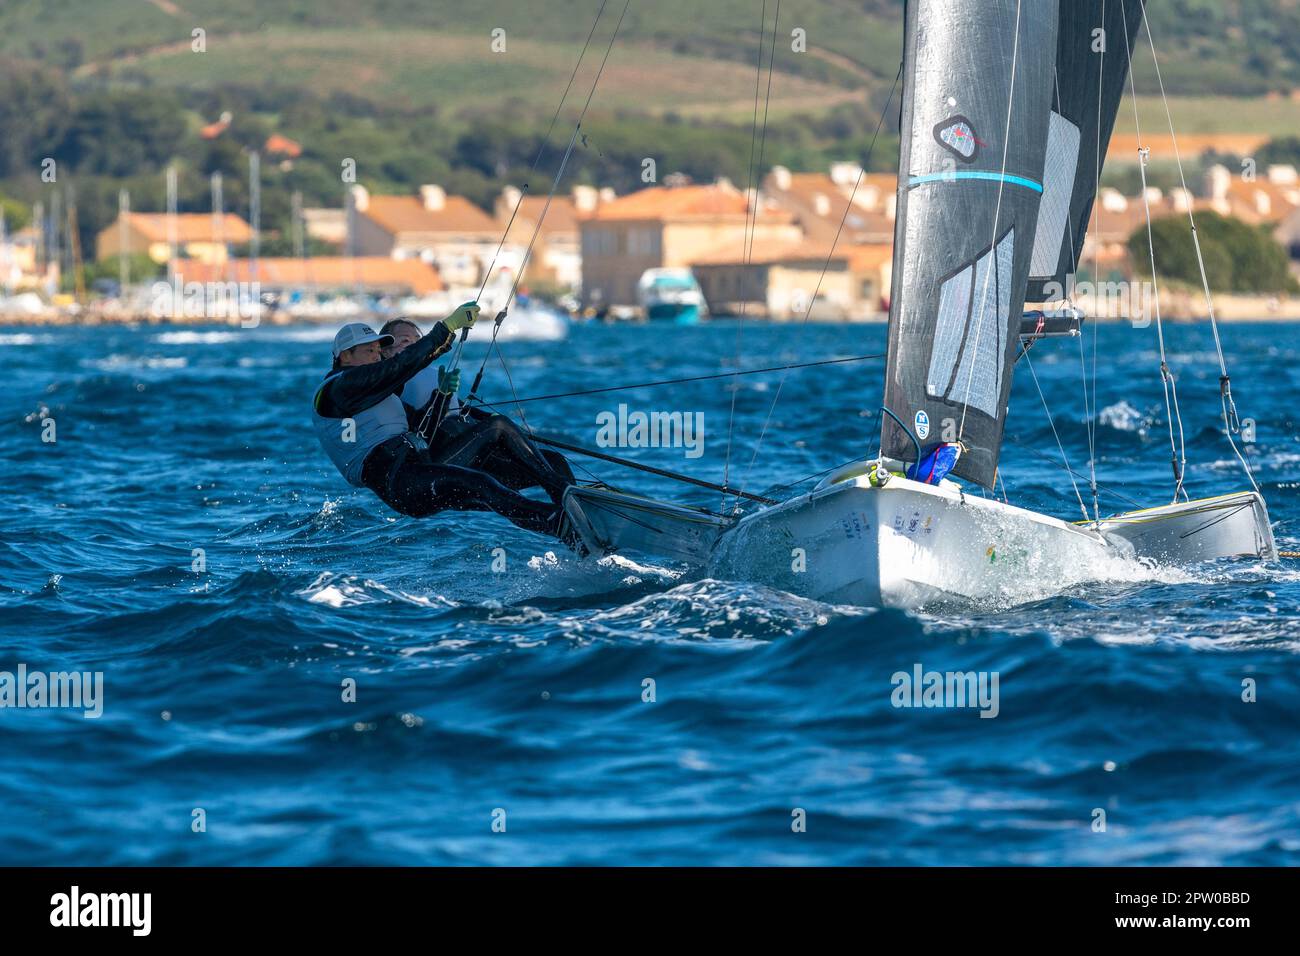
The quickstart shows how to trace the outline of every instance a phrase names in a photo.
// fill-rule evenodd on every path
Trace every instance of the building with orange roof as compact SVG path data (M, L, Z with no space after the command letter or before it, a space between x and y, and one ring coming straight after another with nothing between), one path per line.
M537 239L527 267L527 278L534 282L542 282L576 292L581 286L582 266L580 220L594 214L601 204L613 201L616 196L611 188L600 189L590 186L575 186L569 195L556 195L547 207L548 195L524 195L519 188L511 186L504 189L494 204L495 217L502 231L510 224L502 257L508 249L518 257L502 263L503 268L516 271L535 230Z
M214 140L221 136L229 127L233 119L232 114L228 111L224 111L218 120L210 124L204 126L199 130L200 137L206 140Z
M892 264L891 243L863 244L823 242L811 239L788 241L755 242L749 253L726 246L697 257L692 269L714 314L745 312L779 321L798 321L807 317L824 320L867 320L884 318L889 292L889 281Z
M837 238L852 243L892 243L896 208L897 176L892 173L865 173L856 163L833 163L828 173L794 173L782 166L775 166L763 182L763 195L791 213L809 238L829 243Z
M225 263L185 262L178 269L177 278L180 283L259 283L263 290L275 292L303 291L328 293L359 290L371 293L420 296L444 290L444 284L436 268L419 259L396 260L388 257L332 257L290 258L232 259Z
M805 236L792 215L769 202L760 203L755 214L756 199L724 179L709 185L655 186L600 204L592 214L580 219L582 262L582 294L584 305L623 308L637 305L636 284L647 268L690 267L697 258L720 248L741 249L751 235L754 243L801 242Z
M361 186L353 187L353 201L356 212L354 250L359 256L386 256L398 259L419 258L437 267L446 282L453 284L477 286L500 241L500 228L493 217L465 198L448 194L438 185L423 185L418 196L371 195Z
M1240 170L1235 174L1225 166L1215 164L1207 170L1205 188L1208 204L1222 215L1235 217L1254 224L1279 223L1300 207L1300 176L1293 165L1274 165L1255 172L1248 178Z
M264 145L264 151L268 156L295 159L301 157L303 151L301 145L291 139L277 133L269 136Z
M250 225L240 216L229 213L216 217L209 213L179 213L174 217L175 239L179 256L206 262L223 262L227 259L230 246L246 244L252 240L253 233ZM134 213L126 213L126 228L124 237L121 217L98 233L96 244L96 256L101 260L122 255L147 254L155 263L166 263L170 257L170 244L173 238L166 213Z

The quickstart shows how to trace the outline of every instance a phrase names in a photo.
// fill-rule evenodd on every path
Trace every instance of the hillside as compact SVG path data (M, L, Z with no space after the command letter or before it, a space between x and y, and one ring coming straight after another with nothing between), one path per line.
M605 9L568 102L567 123L579 110L624 5L622 0L475 0L109 0L3 0L0 20L0 194L29 207L50 197L37 172L47 157L58 161L64 201L76 201L83 247L115 216L118 190L129 189L139 209L163 207L163 169L171 162L179 167L181 210L209 208L209 173L226 175L226 208L246 208L247 151L260 149L273 132L293 139L304 150L296 163L264 166L263 225L272 233L287 234L290 194L298 191L309 206L341 203L340 161L354 159L359 182L378 192L406 192L435 181L487 208L504 184L525 182L598 9ZM749 181L756 55L765 6L770 30L779 0L632 0L565 179L629 190L640 188L643 158L654 156L661 176L677 172L702 182L720 176ZM897 141L887 122L874 154L867 150L899 65L903 0L782 0L762 163L812 171L846 158L886 171L896 164ZM1300 0L1152 0L1149 10L1176 127L1182 133L1240 133L1276 136L1294 131L1300 85ZM1166 124L1145 38L1135 37L1135 82L1143 131L1160 131ZM207 139L199 131L227 112L234 117L228 133ZM1111 176L1129 188L1133 173L1117 158ZM1169 186L1176 171L1154 165L1151 181ZM807 52L791 50L791 30L806 30ZM1131 133L1134 112L1126 102L1116 130ZM191 50L194 29L205 30L206 51ZM505 30L505 52L492 52L494 29ZM553 137L546 169L558 160ZM10 223L26 218L14 205Z
M454 103L457 108L487 106L510 95L539 108L556 101L600 3L595 0L549 0L543 5L510 0L477 0L472 4L435 0L279 0L7 0L0 9L0 54L57 64L83 79L200 88L232 83L300 86L381 100L407 109ZM602 109L735 116L752 107L752 73L762 4L754 0L632 0L600 94ZM1152 0L1149 13L1171 95L1257 95L1300 88L1300 0ZM781 5L773 108L781 112L822 111L892 77L899 58L902 0L786 0ZM595 42L602 45L624 5L609 0ZM808 31L808 53L792 53L788 36L795 26ZM191 31L197 26L207 31L207 53L190 52ZM496 27L506 31L507 52L491 53L488 39ZM769 19L777 4L768 0Z

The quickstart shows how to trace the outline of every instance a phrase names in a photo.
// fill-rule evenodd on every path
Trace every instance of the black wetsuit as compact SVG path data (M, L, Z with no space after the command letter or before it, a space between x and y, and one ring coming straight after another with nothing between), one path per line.
M483 432L476 434L477 422L463 430L460 441L449 441L447 456L433 456L414 433L429 407L414 409L406 406L411 432L385 440L366 455L360 481L396 511L414 517L424 517L446 510L494 511L523 529L555 535L561 523L563 490L573 479L565 464L566 477L556 472L515 428L489 424ZM428 334L393 358L368 365L347 367L319 391L316 410L322 417L342 419L352 417L402 390L407 381L450 348L455 336L440 322ZM518 493L518 489L541 486L552 499L548 502L533 500ZM448 420L448 438L459 429ZM430 404L446 400L435 391Z

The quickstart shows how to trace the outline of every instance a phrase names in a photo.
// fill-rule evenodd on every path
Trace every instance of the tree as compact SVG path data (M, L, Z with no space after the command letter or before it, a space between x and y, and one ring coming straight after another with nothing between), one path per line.
M6 232L10 234L22 229L31 221L31 209L20 201L0 196L0 209L3 213Z
M1198 233L1208 281L1213 291L1248 293L1276 293L1300 291L1289 271L1289 261L1285 250L1273 239L1268 226L1254 226L1237 219L1212 212L1203 212L1197 216ZM1161 276L1195 285L1200 285L1200 272L1190 228L1183 218L1175 216L1157 220L1151 224L1151 243L1154 248L1156 269ZM1146 226L1142 225L1129 237L1128 247L1138 275L1149 274L1151 258Z
M1259 149L1256 158L1260 166L1289 164L1300 168L1300 136L1286 136L1273 139Z

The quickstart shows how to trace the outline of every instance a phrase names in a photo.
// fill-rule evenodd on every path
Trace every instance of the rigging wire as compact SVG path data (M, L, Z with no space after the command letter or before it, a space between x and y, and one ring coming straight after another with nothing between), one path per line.
M1135 82L1133 75L1131 49L1129 43L1125 2L1121 0L1121 19L1124 34L1131 94L1133 102L1139 157L1139 167L1142 183L1151 271L1156 324L1159 347L1161 379L1165 397L1175 485L1173 502L1177 503L1180 493L1187 498L1183 485L1186 461L1184 435L1175 384L1167 361L1159 297L1159 288L1155 261L1153 231L1147 187L1146 168L1150 152L1149 147L1143 147L1141 134ZM1178 438L1175 444L1174 431L1175 420L1178 428Z
M529 171L530 178L536 171L564 105L575 81L592 39L609 0L602 0L592 25L558 105L546 132L542 139ZM489 266L485 273L478 297L482 298L500 254L524 199L530 190L530 182L524 182L519 197ZM453 369L458 364L460 351L468 334L468 328L462 333L453 362Z
M767 91L764 106L761 143L758 148L757 165L755 161L755 142L758 130L758 102L762 76L763 40L766 29L766 0L763 0L758 48L753 125L751 131L751 149L749 162L745 228L748 235L742 234L741 301L736 333L735 364L739 366L742 349L742 335L748 303L746 289L760 209L761 183L757 182L762 166L767 131L773 73L776 35L779 24L780 0L776 4L769 59ZM739 388L731 390L723 481L724 486L728 485L735 412ZM725 511L727 502L724 497L720 507Z
M754 369L740 370L623 385L610 386L514 399L499 403L492 403L479 399L479 404L487 406L502 405L516 405L540 401L660 386L673 385L790 370L852 363L885 358L885 353L780 365Z
M835 235L804 316L800 323L800 330L806 327L818 294L853 204L857 189L873 154L878 137L901 79L903 65L901 61L889 95L882 111L866 154L860 167ZM740 487L745 488L769 427L786 379L783 373L772 400Z
M1086 356L1082 331L1078 337L1081 380L1084 408L1083 412L1089 452L1090 491L1093 504L1094 520L1099 522L1099 513L1096 478L1095 438L1093 423L1095 397L1089 398ZM1075 233L1076 225L1072 219L1073 209L1067 208L1067 233L1070 245L1070 263L1077 263L1082 250L1075 247ZM1098 98L1097 152L1100 153L1100 114L1103 84L1099 73ZM1059 81L1059 72L1054 66L1053 71L1058 111L1063 111ZM1105 12L1103 0L1101 24L1105 24ZM1066 302L1073 306L1073 301L1067 290ZM1099 180L1094 189L1094 200L1099 187ZM1085 223L1085 242L1088 229ZM1005 501L1006 491L1004 482L1003 489Z
M1100 299L1097 290L1100 276L1101 226L1102 207L1097 200L1100 189L1100 174L1102 166L1101 136L1105 61L1105 43L1100 50L1098 76L1097 121L1095 135L1093 207L1096 211L1097 225L1094 241L1093 295L1094 309L1098 306ZM1094 500L1094 518L1099 522L1099 512L1096 495L1095 449L1096 445L1098 396L1097 383L1097 362L1099 335L1099 322L1094 321L1092 331L1091 374L1091 403L1093 414L1088 423L1091 462L1090 477ZM1090 391L1086 367L1083 371L1085 396ZM1102 0L1102 27L1106 22L1106 0ZM1080 346L1082 356L1083 344L1081 339Z
M1057 445L1065 469L1071 477L1071 482L1085 522L1090 520L1088 512L1076 482L1052 415L1028 353L1031 348L1027 348L1021 353L1029 368Z
M1254 490L1259 493L1259 487L1248 462L1233 439L1233 435L1240 433L1240 421L1231 392L1231 384L1222 347L1218 325L1191 203L1189 201L1187 211L1211 328L1220 370L1220 398L1227 439L1235 455L1241 463ZM1184 193L1189 195L1169 104L1164 85L1150 23L1143 4L1142 11L1142 22L1146 29L1156 75L1170 131L1172 145Z
M504 369L507 365L498 344L499 331L525 272L538 236L553 201L566 167L581 133L583 120L590 106L629 8L632 0L625 0L625 4L613 31L585 102L575 124L574 131L552 184L551 190L541 211L504 306L496 317L487 351L477 372L466 401L473 400L482 381L488 360L495 351ZM515 387L507 369L507 378L513 394ZM528 428L521 411L521 422ZM542 154L542 149L538 149L538 159ZM605 9L602 2L601 13Z

